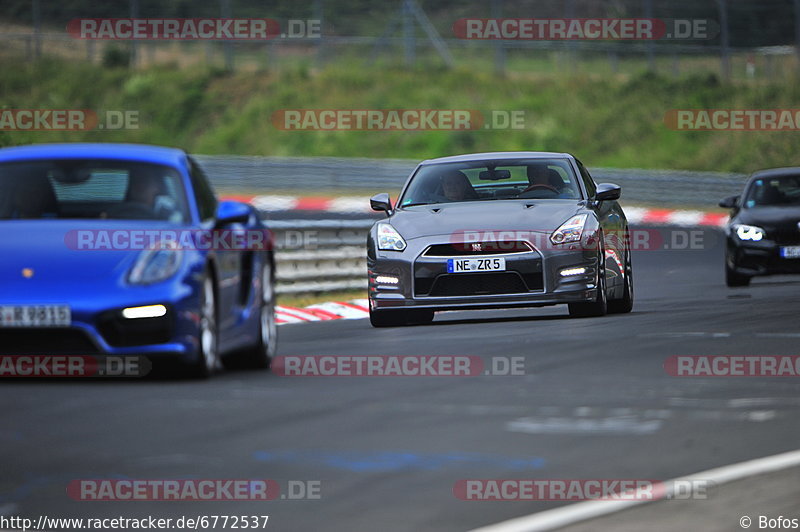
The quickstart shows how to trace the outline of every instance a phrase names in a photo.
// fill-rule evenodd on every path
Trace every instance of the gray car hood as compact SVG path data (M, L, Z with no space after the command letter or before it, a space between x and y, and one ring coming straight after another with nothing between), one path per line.
M584 211L586 205L584 201L551 199L547 200L494 200L430 205L410 207L396 211L389 220L392 226L406 239L411 239L429 236L446 235L464 231L498 231L503 230L552 232L574 215Z

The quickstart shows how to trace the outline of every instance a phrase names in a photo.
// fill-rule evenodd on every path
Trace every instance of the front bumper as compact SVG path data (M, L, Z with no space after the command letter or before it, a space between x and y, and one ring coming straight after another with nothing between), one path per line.
M372 310L410 308L441 310L482 309L543 306L593 301L597 295L597 252L577 243L543 251L533 249L529 252L504 254L498 253L489 256L506 258L506 270L504 277L492 272L478 273L447 273L447 256L424 256L430 246L442 244L440 236L411 240L403 252L378 251L375 257L368 258L370 306ZM562 276L562 269L584 268L584 272L576 275ZM378 282L383 277L395 277L398 283Z
M187 286L176 283L165 290L165 286L141 288L121 297L92 297L90 293L82 297L72 297L54 296L23 299L19 296L0 300L0 304L14 305L21 304L29 305L58 303L70 305L71 323L66 327L0 327L0 355L79 355L142 356L150 358L173 358L188 362L194 359L198 350L197 342L199 322L197 294ZM120 314L123 308L162 304L168 308L164 317L126 319Z
M755 276L762 276L786 274L800 274L800 259L790 259L781 257L781 247L785 247L774 241L765 239L757 242L742 241L735 237L728 236L727 259L729 268L740 275Z

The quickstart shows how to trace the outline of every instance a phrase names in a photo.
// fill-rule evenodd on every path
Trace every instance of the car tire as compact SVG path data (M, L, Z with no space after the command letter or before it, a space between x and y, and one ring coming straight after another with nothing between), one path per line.
M569 312L570 316L578 318L587 317L598 317L606 315L608 311L608 304L606 288L605 269L604 261L605 257L604 249L601 244L598 260L598 273L597 292L596 299L590 302L572 303L568 303Z
M208 378L219 370L221 366L218 348L218 329L216 295L213 278L208 272L204 275L201 287L199 308L200 320L197 339L198 343L198 355L192 370L192 376L199 378Z
M249 367L256 369L268 369L277 351L277 324L275 316L274 277L274 272L271 262L267 261L262 269L259 286L260 290L259 324L258 341L250 350L247 362Z
M624 274L623 295L622 299L610 300L609 299L607 309L608 313L613 313L618 314L631 312L633 307L634 297L633 272L631 260L630 251L627 252L626 265Z
M739 274L734 271L726 261L725 272L725 279L727 287L744 287L749 285L751 280L751 276L743 275Z

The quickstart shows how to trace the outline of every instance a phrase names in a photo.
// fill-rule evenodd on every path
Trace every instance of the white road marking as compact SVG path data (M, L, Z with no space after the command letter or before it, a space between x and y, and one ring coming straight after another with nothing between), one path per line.
M638 337L651 338L681 338L685 337L700 338L704 337L713 338L727 338L731 336L731 333L727 332L661 332L657 333L646 333L637 335Z
M641 419L636 416L614 417L593 419L589 418L541 418L529 417L517 419L506 424L506 431L533 434L579 434L583 433L602 434L625 434L642 435L653 434L659 430L663 422L659 420L647 420Z
M642 499L638 500L612 501L586 501L509 520L473 530L472 532L525 532L553 530L595 518L612 514L638 505L655 502ZM672 486L678 482L707 481L717 485L798 466L800 465L800 449L784 453L721 467L666 481L665 486Z

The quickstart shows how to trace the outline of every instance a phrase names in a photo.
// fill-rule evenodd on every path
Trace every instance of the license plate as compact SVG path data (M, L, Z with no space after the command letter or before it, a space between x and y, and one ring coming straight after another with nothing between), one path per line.
M781 258L794 259L800 258L800 246L791 246L787 247L781 247L780 252Z
M71 325L71 311L69 305L4 305L0 307L0 327L64 327Z
M484 272L491 271L505 271L506 267L505 258L452 258L447 260L447 265L448 273Z

